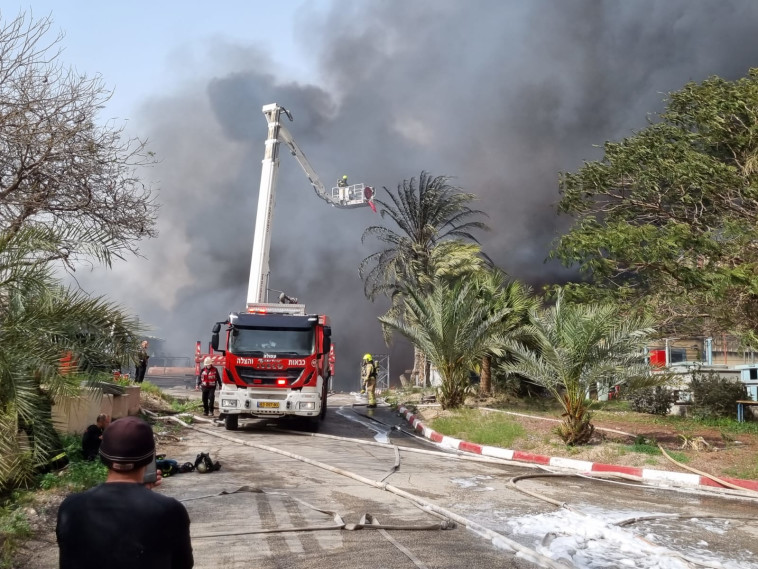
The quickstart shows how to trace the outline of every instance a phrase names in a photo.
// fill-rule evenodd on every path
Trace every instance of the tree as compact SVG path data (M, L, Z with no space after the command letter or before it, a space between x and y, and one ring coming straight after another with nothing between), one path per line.
M503 309L508 309L499 333L507 338L512 338L514 334L520 336L525 326L529 324L530 314L537 308L538 302L532 295L529 288L514 280L507 281L504 273L497 269L489 269L474 273L474 284L478 291L478 295L483 304L490 307L490 311L494 313ZM496 351L503 357L509 356L506 346L498 346L491 350L485 352L481 359L480 378L480 394L485 396L491 394L492 361Z
M619 143L606 142L603 160L587 163L575 173L562 174L559 210L576 217L572 229L558 240L553 254L569 266L577 266L587 281L566 289L577 299L615 298L630 307L640 305L659 316L665 329L675 333L702 333L708 325L752 335L758 326L758 135L758 69L751 69L748 76L732 82L714 76L700 84L688 83L684 88L669 95L666 109L657 122Z
M380 293L392 298L395 309L403 308L402 299L407 288L428 288L433 281L432 252L437 245L447 240L478 242L472 234L473 230L487 228L483 222L475 219L485 214L468 206L476 198L451 184L448 176L433 176L422 170L417 183L414 177L398 185L396 195L384 188L389 200L375 199L382 218L388 217L392 222L389 226L379 225L367 227L362 237L363 243L370 236L376 237L385 247L363 259L359 268L366 296L373 300ZM414 373L419 374L420 353L416 350L414 361Z
M606 388L611 385L625 383L627 392L654 384L644 359L644 349L652 330L650 318L623 314L613 303L583 304L567 303L559 292L555 305L533 315L533 321L528 330L533 346L520 341L510 343L509 348L515 360L504 367L511 373L516 373L547 389L561 405L564 412L559 434L568 445L587 444L594 431L587 401L590 388Z
M139 329L135 319L127 315L116 305L101 298L92 298L81 292L62 287L54 277L54 268L48 260L50 253L58 250L62 242L71 243L97 257L92 244L104 241L106 237L87 232L81 233L70 227L62 237L50 228L25 227L16 232L0 232L0 382L0 480L0 489L29 484L36 469L46 464L54 453L60 451L60 443L52 421L51 404L78 392L82 380L95 374L94 365L106 357L112 361L126 362L136 345ZM69 356L74 365L68 368L62 365L63 356Z
M440 402L443 409L456 408L462 405L469 390L469 375L474 365L493 344L503 344L497 336L511 308L494 308L482 302L474 285L460 281L454 283L440 282L435 284L430 291L414 289L408 289L404 297L404 311L402 317L396 318L385 316L378 318L382 324L404 336L424 353L440 373L442 383L439 389Z
M155 235L157 204L136 173L137 169L154 161L142 140L125 138L123 128L97 124L98 113L110 95L99 76L89 78L63 66L60 60L60 36L49 38L51 19L34 20L23 13L11 21L0 23L0 347L0 489L28 484L36 470L61 448L52 420L51 405L78 391L82 381L93 376L101 363L124 363L136 346L137 322L116 304L61 285L55 276L60 264L72 271L78 261L98 262L109 266L113 258L136 252L139 239Z
M475 199L475 194L462 193L461 189L450 184L450 178L445 176L433 177L426 172L422 171L417 185L415 178L403 181L397 188L397 196L385 187L389 201L375 199L382 218L389 217L396 229L382 225L367 227L362 237L363 242L371 235L385 244L385 248L370 255L361 262L360 271L367 297L373 299L379 294L391 295L399 286L416 283L419 279L431 274L430 257L432 249L439 243L447 239L478 242L471 232L475 229L486 229L486 224L473 218L486 214L467 205Z
M431 290L436 283L441 282L454 283L458 280L467 276L472 276L489 269L489 261L485 259L478 244L455 239L440 242L432 247L426 260L424 269L430 273L426 275L413 258L408 263L407 273L414 275L414 283L404 283L398 280L396 288L390 294L391 305L385 315L389 317L401 317L403 310L403 291L411 287L415 290L426 291ZM385 340L389 345L392 335L392 331L383 326Z
M83 243L62 239L67 235L65 228L72 223L82 228L109 234L111 242L109 256L138 252L137 243L140 238L155 236L157 207L150 189L141 182L135 170L154 161L142 140L125 137L123 127L98 123L98 113L111 95L100 76L88 77L64 66L60 60L62 36L50 37L51 18L35 20L22 13L14 19L0 24L0 228L12 236L26 227L43 226L61 230L57 250L48 252L51 258L62 259L71 269L76 260L87 257L77 246Z

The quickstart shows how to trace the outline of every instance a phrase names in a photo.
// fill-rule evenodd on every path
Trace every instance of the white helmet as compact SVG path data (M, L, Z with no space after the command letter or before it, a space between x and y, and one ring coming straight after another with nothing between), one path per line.
M212 360L210 357L206 357L204 360L204 366L211 366L212 364Z

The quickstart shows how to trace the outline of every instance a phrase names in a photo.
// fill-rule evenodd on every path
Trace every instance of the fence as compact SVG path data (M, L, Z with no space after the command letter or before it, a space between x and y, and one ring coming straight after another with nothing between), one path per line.
M189 373L188 370L194 370L195 366L194 358L187 356L151 356L148 363L147 375L161 375L182 374Z
M377 374L376 389L378 393L389 389L390 367L390 356L387 354L377 354L373 356L373 360L377 368ZM363 367L361 363L357 376L359 379L362 375Z

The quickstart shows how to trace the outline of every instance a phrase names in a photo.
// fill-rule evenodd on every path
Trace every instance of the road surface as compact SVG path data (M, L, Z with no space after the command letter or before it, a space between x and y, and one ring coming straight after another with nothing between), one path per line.
M298 430L298 425L253 421L232 432L218 422L196 423L180 432L181 441L163 438L177 461L191 461L202 450L223 464L220 471L209 474L186 474L167 479L162 491L183 500L191 515L197 567L399 567L535 567L550 566L599 567L693 567L758 568L754 545L758 532L754 516L756 500L693 490L647 487L621 480L599 481L573 476L527 478L512 485L515 476L545 474L544 470L517 464L495 464L461 459L410 433L404 420L385 405L371 411L356 394L332 394L327 418L316 437ZM325 529L333 526L366 523L372 519L381 524L404 529ZM451 517L458 521L455 529L428 529ZM618 521L657 516L619 526Z

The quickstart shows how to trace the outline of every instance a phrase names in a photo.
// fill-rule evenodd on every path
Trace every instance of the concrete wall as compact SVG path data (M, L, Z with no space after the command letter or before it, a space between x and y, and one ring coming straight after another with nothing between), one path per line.
M97 416L100 412L103 396L102 391L98 389L85 389L79 397L66 397L52 407L52 419L58 431L71 434L81 434L90 424L94 423Z
M84 388L79 396L65 398L52 408L52 417L57 429L61 432L71 434L82 434L90 424L94 424L97 417L101 412L110 415L112 419L138 414L140 409L140 386L136 385L127 387L124 395L103 394L102 390L95 388Z

